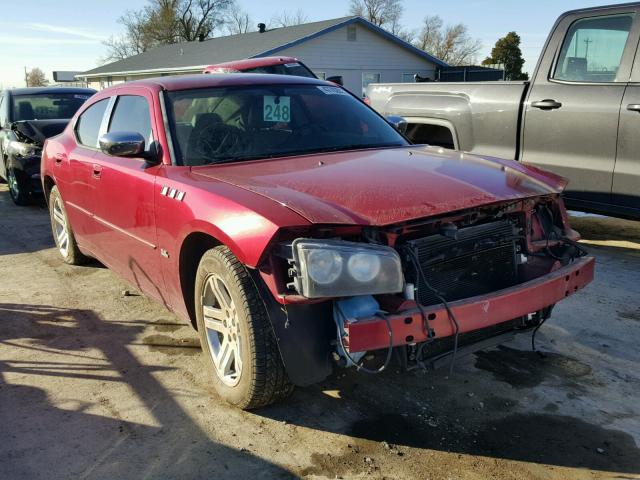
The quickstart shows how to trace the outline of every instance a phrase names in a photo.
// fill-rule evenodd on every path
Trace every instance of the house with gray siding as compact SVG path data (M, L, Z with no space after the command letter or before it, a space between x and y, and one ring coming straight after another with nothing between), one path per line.
M149 51L81 73L76 77L87 82L89 87L99 89L126 81L159 76L194 73L201 73L206 66L239 59L272 56L295 56L309 67L321 78L339 75L343 77L345 87L359 96L369 83L388 82L413 82L413 77L416 73L423 77L436 78L438 69L447 66L444 62L404 41L361 17L351 16L340 18L286 27L213 38L201 41L187 42L158 47Z

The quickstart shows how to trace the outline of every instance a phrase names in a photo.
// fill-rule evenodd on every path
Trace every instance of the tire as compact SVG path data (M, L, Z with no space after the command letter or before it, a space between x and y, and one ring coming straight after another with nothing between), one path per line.
M26 206L31 203L31 199L23 173L23 172L12 167L7 167L7 182L9 186L9 192L12 199L15 204L21 206Z
M53 186L49 195L49 208L52 231L56 246L65 263L72 265L82 265L89 259L80 252L67 216L63 201L57 186Z
M216 391L227 402L242 409L250 410L282 400L292 393L293 387L287 376L264 303L252 279L246 269L226 246L218 246L206 252L201 259L196 275L195 293L196 318L202 349L213 371L213 380Z

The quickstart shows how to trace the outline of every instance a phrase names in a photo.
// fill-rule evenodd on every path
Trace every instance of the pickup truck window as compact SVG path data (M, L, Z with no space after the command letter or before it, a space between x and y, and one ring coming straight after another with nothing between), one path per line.
M203 89L169 92L167 96L169 114L178 162L190 166L282 156L378 147L407 145L406 140L399 134L381 117L340 87L319 85L275 85L260 87L236 87Z
M633 15L612 15L577 20L570 27L564 40L557 63L553 79L564 81L598 83L615 82L617 74L633 20Z
M149 106L147 100L143 96L126 95L119 96L108 129L109 132L136 132L141 134L146 140L146 147L147 151L153 140Z
M76 135L78 142L82 145L95 149L98 145L98 139L100 127L108 104L108 98L99 101L92 105L79 116L75 128Z

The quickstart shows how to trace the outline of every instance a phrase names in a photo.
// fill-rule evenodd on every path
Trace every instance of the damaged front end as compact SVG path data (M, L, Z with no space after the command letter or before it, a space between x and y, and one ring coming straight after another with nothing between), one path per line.
M324 326L323 334L328 336L328 352L339 365L355 367L367 371L381 371L393 360L408 368L434 366L451 361L451 355L474 351L508 340L516 333L534 329L548 318L555 303L579 290L593 280L594 260L577 244L578 234L570 228L562 200L556 194L504 203L388 227L336 228L326 227L283 242L263 277L286 311L297 312L297 306L304 304L308 312L323 312L313 318Z
M14 200L33 194L41 193L42 189L40 178L40 164L43 145L47 138L60 134L67 124L69 120L27 120L11 123L10 128L13 134L13 139L7 138L4 150L7 156L6 165L7 180L9 181L10 191Z

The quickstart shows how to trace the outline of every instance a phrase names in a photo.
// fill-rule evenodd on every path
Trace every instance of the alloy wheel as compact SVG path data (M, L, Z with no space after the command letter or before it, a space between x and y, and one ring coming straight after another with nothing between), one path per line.
M216 374L225 385L232 387L238 384L242 370L242 340L237 309L227 286L222 278L215 274L211 274L204 282L202 297L203 316L209 352L212 358Z
M69 236L66 217L62 205L62 201L59 196L55 200L53 206L53 210L54 230L58 247L61 254L65 259L68 256L69 246Z
M13 169L9 168L7 172L7 180L10 191L13 198L17 198L20 194L19 186L17 178Z

